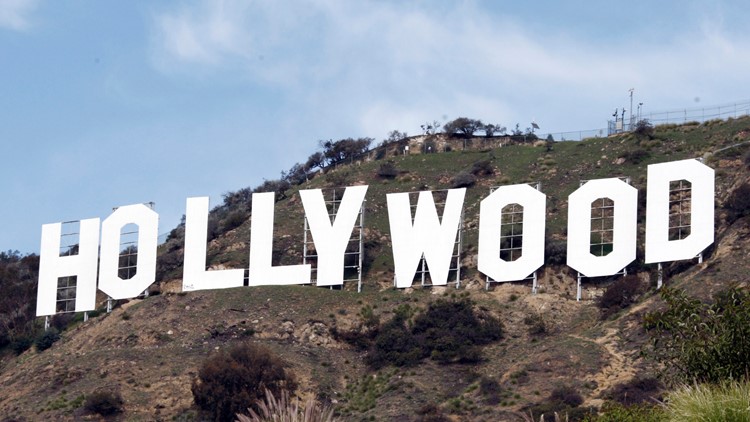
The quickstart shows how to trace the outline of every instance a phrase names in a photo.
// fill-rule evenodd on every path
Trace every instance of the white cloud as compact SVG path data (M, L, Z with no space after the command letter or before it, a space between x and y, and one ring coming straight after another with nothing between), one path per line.
M0 28L5 28L20 31L28 29L30 26L29 17L28 15L33 12L37 4L37 0L0 0Z
M229 69L252 83L275 86L296 108L287 112L313 114L320 119L309 124L346 126L356 134L382 136L392 128L415 132L423 121L465 115L509 125L535 118L545 122L548 130L586 129L606 126L606 118L614 107L623 105L630 87L635 87L637 94L669 99L692 98L703 91L728 91L722 81L745 81L749 54L744 47L748 41L741 31L729 36L720 20L702 30L686 22L684 32L646 40L634 32L630 38L607 39L575 37L561 27L542 32L527 30L521 17L488 13L471 2L452 3L444 7L426 8L394 2L357 3L329 0L316 2L204 2L158 16L158 44L163 68L190 71L191 66L199 66L200 72Z

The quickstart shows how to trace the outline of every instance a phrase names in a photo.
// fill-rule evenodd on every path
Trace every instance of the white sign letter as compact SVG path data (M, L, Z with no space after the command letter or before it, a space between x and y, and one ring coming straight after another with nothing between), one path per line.
M686 160L650 165L648 167L647 202L646 234L645 263L651 263L690 259L698 254L714 242L714 170L696 160ZM670 182L684 179L691 182L690 233L685 239L669 241L670 187Z
M387 201L397 288L410 287L417 267L423 254L428 265L431 279L433 285L446 285L449 271L452 253L454 249L461 216L466 188L448 190L448 193L441 221L437 214L432 191L420 191L413 223L412 222L411 206L408 193L387 194Z
M96 283L97 264L99 240L99 218L80 220L78 255L60 256L60 248L62 227L62 223L46 224L42 226L42 237L41 241L39 277L36 316L52 315L56 313L58 278L63 277L76 276L75 312L83 312L95 309Z
M114 299L125 299L136 297L150 286L155 280L158 237L158 214L143 204L137 204L117 208L102 224L102 236L100 256L99 289ZM128 224L136 224L138 228L138 241L136 273L132 278L125 280L119 277L119 266L121 235L121 229Z
M480 202L479 236L478 249L478 270L499 282L522 280L541 266L544 262L544 254L546 206L546 196L526 183L500 187ZM502 225L501 212L504 207L514 203L518 204L523 207L523 231L521 257L514 261L505 261L499 257L501 243Z
M275 194L271 192L266 193L252 193L251 242L249 262L249 286L271 285L310 284L311 266L307 264L272 267L272 254Z
M332 223L322 193L321 189L300 190L300 194L309 226L312 234L318 256L316 285L323 286L342 285L344 277L344 255L368 188L368 186L355 186L345 188L344 194Z
M209 197L187 198L186 207L185 240L184 257L183 291L203 290L224 288L243 287L244 269L206 271L206 260L209 202Z
M624 268L635 259L636 252L637 216L637 189L617 178L610 178L588 181L569 196L568 223L567 265L588 277L608 276L615 274ZM613 231L613 251L604 256L595 256L590 252L591 238L591 210L592 202L600 198L609 198L614 202Z

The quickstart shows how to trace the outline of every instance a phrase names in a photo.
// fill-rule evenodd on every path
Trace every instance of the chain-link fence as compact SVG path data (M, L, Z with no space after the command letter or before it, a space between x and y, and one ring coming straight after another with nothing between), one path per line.
M702 123L708 120L734 118L750 115L750 100L746 100L709 107L697 107L645 113L638 112L626 119L609 120L607 128L564 132L557 132L538 134L540 139L547 139L550 134L555 141L578 141L583 139L608 136L614 134L632 131L636 126L638 121L646 120L653 125L672 124L681 124L689 122L695 122Z

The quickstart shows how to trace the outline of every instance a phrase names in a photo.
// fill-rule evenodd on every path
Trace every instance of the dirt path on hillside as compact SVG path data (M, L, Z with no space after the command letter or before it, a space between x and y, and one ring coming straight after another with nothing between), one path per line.
M634 363L631 357L627 354L622 352L618 347L618 342L622 341L617 328L607 328L606 333L602 336L596 339L592 339L576 335L571 335L581 340L593 342L603 348L608 354L608 363L603 367L601 371L593 376L587 377L587 381L595 381L597 386L588 399L583 406L593 406L600 407L603 403L603 399L599 398L603 392L618 384L626 382L630 380L635 376Z

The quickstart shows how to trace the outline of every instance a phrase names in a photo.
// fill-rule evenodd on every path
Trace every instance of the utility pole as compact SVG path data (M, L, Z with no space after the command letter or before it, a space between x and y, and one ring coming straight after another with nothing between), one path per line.
M643 103L644 102L639 102L638 106L637 117L637 122L640 122L642 120L641 117L641 110Z
M633 128L633 112L632 114L633 106L633 98L634 88L630 88L629 90L630 96L630 129L632 132Z

